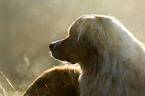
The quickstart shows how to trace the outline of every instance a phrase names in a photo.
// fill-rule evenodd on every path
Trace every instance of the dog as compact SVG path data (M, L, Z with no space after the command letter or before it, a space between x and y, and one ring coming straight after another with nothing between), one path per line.
M71 25L68 30L69 34L66 38L52 43L49 46L53 56L57 59L64 61L67 61L73 64L78 63L80 66L82 71L81 75L79 79L79 88L80 96L145 96L145 48L143 44L133 36L133 34L126 29L115 17L102 15L90 14L88 15L84 15L76 19Z
M80 74L80 70L79 67L75 66L77 67L71 66L56 66L52 68L47 70L44 72L35 80L34 81L27 89L22 95L23 96L79 96L78 85L78 78Z

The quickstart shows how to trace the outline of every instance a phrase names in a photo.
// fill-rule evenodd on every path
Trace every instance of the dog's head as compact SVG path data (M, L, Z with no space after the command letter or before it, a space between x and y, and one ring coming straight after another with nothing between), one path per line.
M63 61L67 61L73 64L77 63L84 62L89 59L89 54L91 53L89 49L89 46L85 46L80 42L77 41L77 37L79 37L74 33L76 32L72 32L72 29L70 29L68 37L62 40L57 41L50 44L49 47L52 53L53 57L55 57L55 58Z
M131 54L127 54L128 52L132 50L133 53L133 49L131 49L132 41L132 37L133 37L122 24L117 21L114 17L98 15L85 15L80 17L73 22L69 29L69 35L64 39L59 41L53 42L55 43L50 44L50 49L52 53L53 56L58 59L63 61L67 61L73 63L73 64L76 63L83 64L83 67L87 67L87 69L90 65L89 64L95 63L98 64L105 64L110 63L108 62L112 60L108 60L117 56L122 56L123 59L126 56L133 55ZM91 66L93 67L95 65L94 64Z
M93 47L94 44L96 46L96 43L98 43L97 39L99 35L99 38L104 38L102 37L100 37L102 33L101 31L105 29L101 28L104 27L103 22L106 19L101 19L104 18L104 17L96 15L85 15L83 16L82 16L77 19L71 25L68 31L69 33L69 34L65 39L57 41L53 43L49 46L53 56L56 58L60 60L67 61L72 63L76 63L81 62L88 61L89 57L90 57L91 53L96 53L96 48L97 47ZM105 38L105 36L103 37ZM102 39L101 41L103 41ZM94 50L92 49L94 48Z
M101 46L100 42L106 43L102 40L104 39L108 38L106 36L108 35L101 35L104 30L105 32L104 26L108 26L103 22L108 19L107 18L103 19L104 17L96 15L86 15L82 16L77 19L71 25L68 31L69 33L69 34L65 39L57 41L49 45L50 49L50 50L52 53L53 57L55 57L55 58L63 61L67 61L74 64L75 63L82 63L87 65L90 61L92 61L92 58L95 54L95 57L98 53L99 47L97 49L96 45ZM101 38L103 39L100 41L98 41L100 40L96 38ZM102 45L102 48L100 46L100 50L104 47ZM96 43L100 43L100 45L98 44ZM89 66L85 66L87 67ZM106 25L103 25L104 24Z

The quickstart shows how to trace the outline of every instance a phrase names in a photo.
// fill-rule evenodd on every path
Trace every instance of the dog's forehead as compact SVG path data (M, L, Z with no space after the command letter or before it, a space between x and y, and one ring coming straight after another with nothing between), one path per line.
M111 16L99 15L84 15L78 18L73 22L69 28L68 33L68 35L73 37L74 38L76 37L78 41L80 39L81 35L87 35L91 34L89 35L93 36L92 34L96 33L94 32L99 32L94 30L101 30L98 28L102 28L103 23L104 24L108 24L106 23L113 19ZM98 27L99 26L101 27ZM89 30L91 31L88 31Z
M96 19L96 16L95 15L85 15L80 17L81 17L75 20L75 21L71 24L71 26L69 27L69 29L68 29L68 34L69 36L78 37L78 40L81 34L81 30L84 30L84 29L82 29L86 22L86 24L89 24L89 22L91 23L91 21L94 21ZM82 27L80 27L81 25ZM90 20L92 20L90 21ZM79 31L78 30L79 30Z

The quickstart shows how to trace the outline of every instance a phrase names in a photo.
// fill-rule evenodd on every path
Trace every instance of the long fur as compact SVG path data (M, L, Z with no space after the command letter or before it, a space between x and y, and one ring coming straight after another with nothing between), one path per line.
M96 51L92 55L93 60L92 61L89 68L83 68L83 64L81 64L82 70L83 72L80 78L80 86L79 84L80 90L80 96L145 96L145 53L145 49L142 43L137 40L122 24L113 17L109 16L95 15L84 15L79 18L71 25L70 29L72 28L76 28L77 32L75 33L78 34L77 40L79 43L79 41L83 42L83 40L85 45L88 41L90 46ZM85 40L81 38L85 37ZM89 74L87 73L91 73L91 75Z
M60 60L65 60L72 63L79 63L80 67L81 67L82 73L79 80L79 88L80 96L145 96L145 48L143 44L139 41L117 20L114 17L101 15L97 15L93 14L95 15L84 15L75 20L72 24L69 29L69 36L66 38L50 45L50 49L54 57Z

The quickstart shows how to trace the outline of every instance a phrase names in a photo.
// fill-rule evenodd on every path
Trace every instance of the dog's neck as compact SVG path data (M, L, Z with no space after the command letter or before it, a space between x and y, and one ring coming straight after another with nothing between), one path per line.
M137 60L129 60L125 62L123 61L116 61L118 62L115 68L116 68L115 70L111 69L111 71L106 71L106 69L107 68L103 67L107 65L97 66L102 64L93 64L93 66L92 67L92 63L97 63L97 61L95 62L89 62L93 60L90 59L90 61L87 61L79 65L84 65L86 66L81 66L82 72L80 82L80 88L81 96L138 96L137 92L134 94L133 95L132 91L139 91L139 89L144 92L144 91L140 89L143 89L144 87L145 86L141 85L144 78L143 79L143 75L141 76L140 74L141 70L138 70L142 68L137 68L137 66L132 65L131 67L132 62ZM115 66L111 66L112 69ZM128 90L127 87L129 86L130 86ZM89 91L84 91L84 90L88 90ZM134 64L136 63L138 62L134 62ZM137 82L137 81L141 81L141 82ZM115 88L117 89L112 89ZM131 64L129 64L130 62ZM114 91L115 90L117 91ZM88 93L85 93L86 92ZM115 92L117 93L114 93ZM86 95L87 94L89 95ZM90 95L91 94L93 95ZM99 94L101 95L98 95Z

